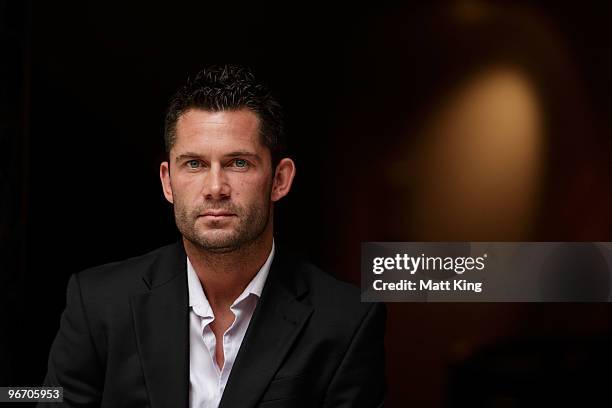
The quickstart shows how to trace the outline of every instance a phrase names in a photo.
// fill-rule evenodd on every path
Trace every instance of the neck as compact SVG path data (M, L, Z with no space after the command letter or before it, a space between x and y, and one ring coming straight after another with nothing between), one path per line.
M271 230L265 231L260 238L231 252L223 253L214 253L206 250L183 238L184 247L187 255L204 289L207 298L211 306L228 308L244 290L266 261L272 248L272 234Z

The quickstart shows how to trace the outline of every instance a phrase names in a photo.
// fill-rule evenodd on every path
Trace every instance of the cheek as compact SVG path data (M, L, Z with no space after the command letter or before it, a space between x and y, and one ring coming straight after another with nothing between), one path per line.
M232 193L233 198L237 200L257 201L267 200L270 187L268 179L258 178L244 178L236 181Z
M200 181L196 178L180 178L173 181L173 190L179 194L183 196L190 196L198 194L201 189Z
M201 189L197 182L191 181L188 182L184 181L173 184L173 192L174 204L186 210L188 210L198 205L198 200Z

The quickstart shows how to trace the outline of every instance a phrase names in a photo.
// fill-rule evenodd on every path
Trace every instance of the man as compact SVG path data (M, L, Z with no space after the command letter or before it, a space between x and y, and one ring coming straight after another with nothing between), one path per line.
M384 396L384 308L379 304L361 303L358 289L338 281L277 247L273 239L273 204L289 193L296 172L294 162L281 154L281 109L266 87L257 82L251 72L237 65L206 68L176 93L167 112L165 136L168 159L160 165L160 176L165 198L173 204L176 223L183 240L139 257L86 270L71 277L68 285L67 304L50 355L45 385L63 386L65 406L136 407L381 407Z

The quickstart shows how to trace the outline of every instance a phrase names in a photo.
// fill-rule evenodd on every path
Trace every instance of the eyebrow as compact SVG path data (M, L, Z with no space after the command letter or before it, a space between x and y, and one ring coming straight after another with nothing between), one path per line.
M235 151L223 155L223 157L251 157L259 160L260 156L254 152L245 150ZM200 154L191 152L187 152L177 156L175 160L177 163L185 159L201 159L203 158Z

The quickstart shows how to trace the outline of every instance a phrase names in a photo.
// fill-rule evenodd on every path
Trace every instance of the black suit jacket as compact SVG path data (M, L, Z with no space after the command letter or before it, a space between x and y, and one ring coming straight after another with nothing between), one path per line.
M64 386L64 406L87 407L187 407L189 398L189 312L186 259L182 243L175 243L139 257L90 269L71 276L68 284L66 309L63 313L58 334L51 348L45 386ZM310 264L288 255L277 247L267 280L231 372L220 404L220 408L241 407L382 407L385 391L384 337L385 311L383 304L360 302L359 290L326 274Z

